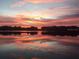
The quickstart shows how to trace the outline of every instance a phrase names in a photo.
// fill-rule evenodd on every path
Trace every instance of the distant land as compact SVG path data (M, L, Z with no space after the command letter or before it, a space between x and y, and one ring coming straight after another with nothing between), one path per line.
M61 35L59 34L64 35L64 34L71 35L78 35L79 33L79 27L75 26L53 26L43 27L40 29L39 29L36 27L32 26L28 28L16 27L15 25L14 27L8 26L0 26L0 32L13 32L11 31L15 32L16 30L16 32L27 31L43 31L43 34L56 34Z
M52 32L57 31L79 31L79 27L77 26L53 26L41 27L40 29L36 27L33 26L27 27L13 26L15 27L9 26L0 26L0 31L4 30L2 31L7 30L24 30L31 31L35 30L35 31L39 30L44 31L54 31Z

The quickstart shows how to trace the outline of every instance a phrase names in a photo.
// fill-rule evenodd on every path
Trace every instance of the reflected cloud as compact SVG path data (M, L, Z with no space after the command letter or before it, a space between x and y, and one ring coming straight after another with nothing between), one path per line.
M43 35L42 34L30 35L26 33L22 33L19 35L8 35L10 36L6 35L7 36L3 35L0 35L0 52L4 53L3 54L4 56L5 54L7 59L7 56L10 56L14 58L18 58L16 59L21 58L28 58L30 55L30 58L45 59L47 58L43 58L40 56L46 56L44 57L49 56L51 57L53 53L54 55L57 54L63 55L62 54L64 55L77 54L79 53L78 51L79 47L78 49L79 42L78 37L79 39L79 36L75 37L67 36L57 36ZM77 47L77 49L73 49L76 47ZM48 57L47 59L49 59ZM71 53L72 52L74 53ZM1 53L0 54L2 55Z

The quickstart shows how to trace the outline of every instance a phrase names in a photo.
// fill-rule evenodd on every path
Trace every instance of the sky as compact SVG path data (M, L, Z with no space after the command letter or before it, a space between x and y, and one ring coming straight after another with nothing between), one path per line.
M0 25L12 25L10 26L14 25L27 26L31 25L36 26L55 26L55 25L59 26L63 25L61 26L67 26L65 25L70 26L79 26L78 22L79 24L79 0L0 0Z

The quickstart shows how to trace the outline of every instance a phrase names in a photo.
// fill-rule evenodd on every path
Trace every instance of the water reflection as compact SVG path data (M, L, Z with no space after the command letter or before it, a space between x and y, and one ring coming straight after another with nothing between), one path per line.
M41 34L43 33L40 31L38 32L33 32L19 33L17 32L13 33L15 32L7 33L0 33L0 59L79 59L79 50L78 52L79 48L79 36L72 36L74 37L70 36L64 36L56 35L58 36L54 35L56 36L50 35Z

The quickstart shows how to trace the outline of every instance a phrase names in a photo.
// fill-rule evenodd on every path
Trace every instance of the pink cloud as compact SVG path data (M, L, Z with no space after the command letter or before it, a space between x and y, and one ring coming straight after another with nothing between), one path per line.
M17 2L12 4L11 7L21 6L27 3L40 4L50 3L63 2L65 0L21 0Z
M60 19L56 20L50 20L52 21L47 24L50 26L54 25L57 26L79 26L79 17L73 17L75 18L71 17L73 18Z
M38 26L36 27L41 26L39 27L46 26L79 26L79 17L74 17L68 18L70 17L63 19L54 19L48 20L50 19L46 20L38 20L26 18L17 18L19 17L14 18L14 21L13 18L10 18L10 20L6 20L6 17L1 17L0 15L0 25L5 25L16 26L14 25L19 26ZM9 18L9 17L8 16L8 18Z
M23 21L22 24L23 22L26 26L26 24L36 26L38 27L39 26L43 27L41 26L79 26L79 17L67 17L69 18L61 19L54 19L48 20L50 19L46 20L41 19L43 20L41 20L29 19L30 20L26 19L27 20L19 19Z
M13 8L17 6L21 6L25 4L27 2L21 1L19 1L11 5L12 9Z
M19 14L26 16L24 17L35 17L35 16L39 18L48 18L57 19L61 16L70 15L74 14L76 11L79 12L79 8L75 8L63 7L60 7L56 8L52 8L40 10L34 11L27 11L29 12L25 11Z
M63 0L24 0L24 1L37 4L40 3L47 3L58 2L63 2Z
M14 17L4 16L0 16L0 26L10 25L14 25L18 24L15 19Z

